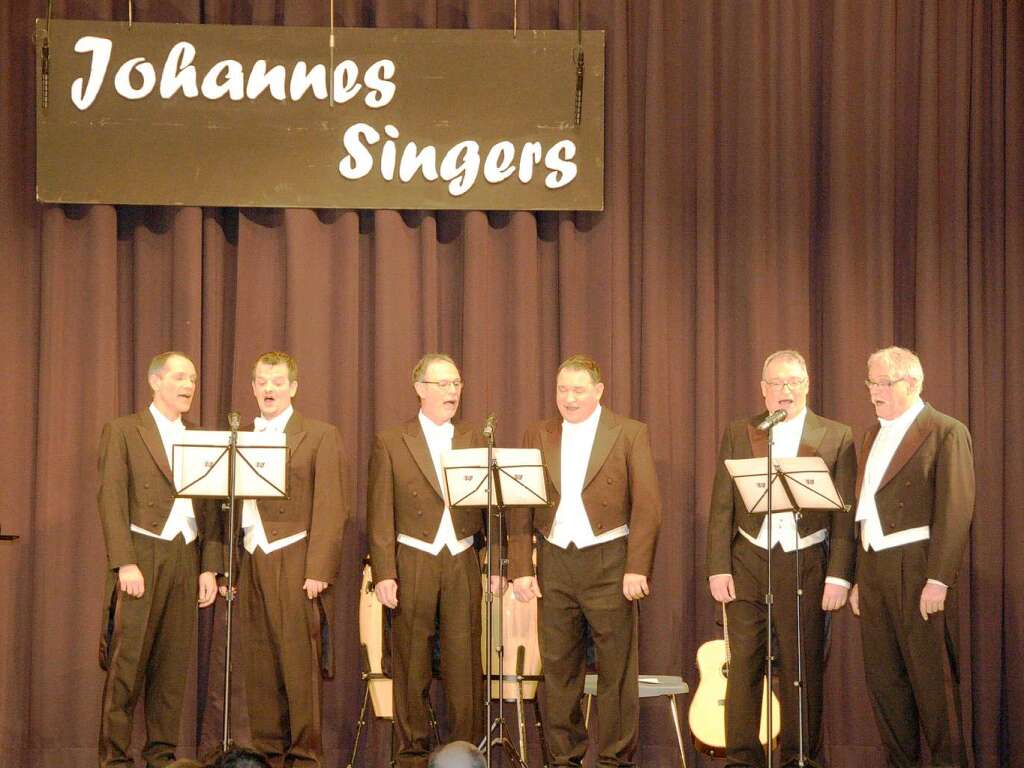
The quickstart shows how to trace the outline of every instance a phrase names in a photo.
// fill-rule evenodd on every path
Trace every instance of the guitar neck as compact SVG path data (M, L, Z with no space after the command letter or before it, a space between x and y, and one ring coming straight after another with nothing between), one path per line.
M728 631L727 612L725 603L722 603L723 623L723 632L725 648L725 663L727 671L730 661L730 651Z

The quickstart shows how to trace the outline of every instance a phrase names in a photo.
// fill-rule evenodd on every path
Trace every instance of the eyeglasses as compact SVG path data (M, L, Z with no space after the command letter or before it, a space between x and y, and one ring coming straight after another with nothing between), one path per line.
M889 390L896 384L901 381L905 381L907 377L902 377L892 380L884 379L876 381L867 378L864 382L867 389L871 389L875 387L885 390Z
M803 386L807 382L807 378L792 378L783 380L775 379L764 381L773 391L780 392L788 387L792 391L796 390Z
M453 387L457 391L462 389L464 385L464 381L460 379L448 380L430 381L424 380L420 383L428 384L432 384L443 390L446 390Z

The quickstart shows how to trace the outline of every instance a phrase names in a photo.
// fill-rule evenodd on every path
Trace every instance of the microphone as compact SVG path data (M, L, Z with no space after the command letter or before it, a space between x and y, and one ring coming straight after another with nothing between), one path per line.
M494 431L496 420L496 415L492 413L487 417L485 425L483 429L483 436L489 439L493 438Z
M777 409L769 414L757 427L758 430L763 431L767 431L779 423L786 419L787 413L785 409Z
M575 101L574 120L576 128L581 126L583 101L584 75L584 55L582 47L580 46L576 62L576 84Z
M236 432L238 431L240 422L240 416L238 412L234 410L228 412L227 418L230 431Z

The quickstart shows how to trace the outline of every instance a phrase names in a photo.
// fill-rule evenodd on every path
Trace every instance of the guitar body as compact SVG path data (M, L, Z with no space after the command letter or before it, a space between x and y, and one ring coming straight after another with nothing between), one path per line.
M385 608L377 598L372 586L373 582L371 565L367 562L364 566L359 596L359 627L360 641L365 651L364 661L370 666L365 671L379 676L367 681L374 713L379 718L391 719L393 715L393 684L390 678L383 677L383 665L385 638Z
M700 678L700 682L693 696L688 715L690 730L697 750L712 757L723 757L726 753L725 711L728 659L728 648L726 640L712 640L701 645L697 654L697 662ZM771 696L772 728L772 739L774 745L780 731L781 721L781 709L777 698L773 692ZM767 703L769 691L767 683L763 690L759 738L762 745L767 743Z

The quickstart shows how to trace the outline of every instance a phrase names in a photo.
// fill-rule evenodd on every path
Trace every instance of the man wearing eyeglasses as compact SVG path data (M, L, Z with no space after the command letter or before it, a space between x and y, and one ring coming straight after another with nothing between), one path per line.
M928 743L932 766L966 766L966 752L960 720L956 649L958 640L956 582L973 516L975 483L971 437L965 425L922 401L924 374L919 358L910 350L891 346L869 356L867 386L878 421L865 436L859 460L857 519L860 536L856 584L850 596L851 610L860 617L865 671L875 716L891 767L920 766L920 732ZM952 681L952 691L947 691L946 678Z
M778 641L773 647L780 684L781 716L780 749L783 767L797 765L799 758L797 659L795 594L798 585L802 591L802 620L806 709L803 753L813 760L821 743L822 688L826 612L840 609L846 602L853 575L853 518L849 511L806 511L797 522L793 513L772 515L770 521L763 515L749 514L726 468L724 460L767 457L769 433L759 427L767 415L782 408L786 419L772 429L773 457L820 456L825 461L842 498L852 500L856 468L852 431L849 426L820 417L807 407L809 380L805 359L795 350L780 350L769 355L762 366L761 391L767 411L750 418L732 422L723 435L711 499L707 545L707 562L711 595L727 610L731 656L725 706L727 766L765 766L765 752L759 738L767 636L767 563L769 539L772 547L773 624ZM798 575L796 565L798 548L801 568Z
M412 383L421 405L416 418L377 434L369 466L367 514L369 546L376 595L383 605L393 610L393 661L394 723L397 740L397 766L426 768L432 734L425 700L432 680L432 640L439 626L442 681L445 689L450 739L477 743L483 738L483 684L481 660L481 569L473 539L483 525L480 510L449 509L440 457L444 450L486 446L481 429L451 422L459 406L463 383L458 369L450 356L433 352L423 356L413 369Z

